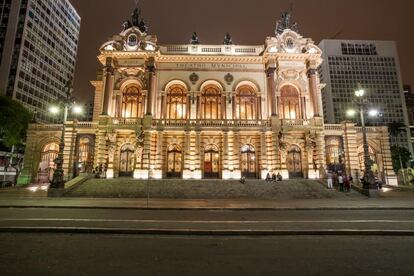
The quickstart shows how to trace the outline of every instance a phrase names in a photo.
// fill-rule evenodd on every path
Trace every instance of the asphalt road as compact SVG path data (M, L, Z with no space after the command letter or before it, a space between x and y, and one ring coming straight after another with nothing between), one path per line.
M14 227L29 228L63 228L106 229L179 230L216 230L229 231L234 230L250 232L255 231L280 231L298 230L302 231L313 230L397 230L414 232L414 210L302 210L268 211L229 211L159 210L132 210L98 209L36 208L0 208L0 230Z
M2 233L0 237L0 270L2 276L11 275L183 275L414 275L414 237L344 236L286 236L264 237L227 237L149 236L127 235L11 234Z

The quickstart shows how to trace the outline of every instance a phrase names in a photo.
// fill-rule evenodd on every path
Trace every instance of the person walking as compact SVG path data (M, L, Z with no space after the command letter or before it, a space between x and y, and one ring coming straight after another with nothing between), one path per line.
M331 172L329 170L327 174L327 179L328 189L332 190L333 188L333 177Z
M344 178L344 184L345 190L346 192L350 192L351 188L350 180L348 176L345 175Z
M344 192L344 179L341 173L340 175L339 173L338 178L338 182L339 188L341 192Z

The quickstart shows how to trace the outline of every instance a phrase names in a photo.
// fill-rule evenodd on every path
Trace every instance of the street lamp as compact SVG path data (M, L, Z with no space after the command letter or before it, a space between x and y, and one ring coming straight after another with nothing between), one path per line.
M361 89L355 91L355 98L354 102L359 108L359 110L351 109L346 112L348 117L354 117L359 112L361 122L363 138L364 160L364 165L363 188L368 190L369 189L376 189L374 176L371 168L372 164L372 161L370 157L369 150L369 145L367 137L367 132L366 128L365 115L367 112L370 117L376 117L380 115L379 111L375 109L367 110L368 101L365 95L366 95L365 90Z
M74 114L78 114L82 113L82 107L78 106L74 101L75 100L71 97L72 83L71 79L67 81L66 88L66 93L65 97L62 97L57 105L51 106L48 111L54 115L59 115L63 110L62 131L59 150L58 156L54 161L55 165L56 163L56 168L53 174L52 182L49 188L56 189L64 189L64 173L63 169L64 153L64 146L66 124L68 117L69 111Z

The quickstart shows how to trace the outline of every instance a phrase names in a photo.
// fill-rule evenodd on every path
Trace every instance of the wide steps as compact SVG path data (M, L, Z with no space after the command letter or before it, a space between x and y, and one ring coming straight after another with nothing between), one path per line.
M317 181L307 180L293 180L271 183L260 180L249 180L243 185L239 181L219 180L154 180L149 181L141 180L135 180L127 178L119 178L110 180L92 179L87 181L65 195L69 197L113 198L146 198L149 192L150 198L181 199L287 199L313 199L343 197L355 195L354 193L348 194L341 193L329 190L321 183Z

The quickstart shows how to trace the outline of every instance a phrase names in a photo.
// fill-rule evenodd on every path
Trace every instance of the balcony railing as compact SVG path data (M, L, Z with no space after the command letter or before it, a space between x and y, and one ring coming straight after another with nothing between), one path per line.
M156 126L179 127L193 126L214 127L251 127L270 126L270 122L266 120L237 120L215 119L184 119L180 120L180 119L175 120L169 119L160 119L153 121L153 125Z

